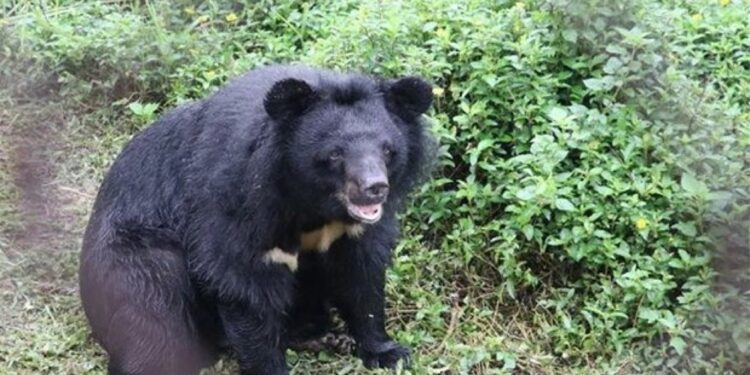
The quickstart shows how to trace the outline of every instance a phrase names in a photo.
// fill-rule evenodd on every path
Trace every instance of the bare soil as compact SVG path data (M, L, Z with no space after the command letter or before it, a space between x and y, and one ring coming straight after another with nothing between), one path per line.
M30 118L17 119L10 133L9 144L14 148L10 153L10 163L12 167L13 183L18 194L16 205L17 213L22 224L9 236L17 251L36 250L51 251L55 248L54 243L60 234L54 224L64 219L54 179L54 166L49 156L55 149L54 137L61 119L59 115L37 112L24 114Z
M0 86L5 86L8 94L0 105L0 136L4 137L2 144L10 148L4 152L8 160L4 164L10 168L9 172L16 198L14 211L19 222L6 235L10 244L9 257L31 251L53 252L65 238L63 223L75 220L71 215L65 213L59 187L55 180L57 172L53 158L59 147L60 133L64 125L64 112L60 98L55 97L57 83L53 76L41 82L23 69L0 78Z

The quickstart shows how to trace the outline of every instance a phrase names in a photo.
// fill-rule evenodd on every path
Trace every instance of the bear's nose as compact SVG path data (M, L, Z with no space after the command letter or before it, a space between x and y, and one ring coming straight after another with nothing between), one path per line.
M368 199L376 200L380 201L384 199L388 193L389 187L388 183L383 181L375 181L369 183L365 185L364 192Z

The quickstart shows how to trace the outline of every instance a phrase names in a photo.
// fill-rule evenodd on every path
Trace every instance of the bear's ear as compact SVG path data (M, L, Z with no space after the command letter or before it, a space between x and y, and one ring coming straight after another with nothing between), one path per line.
M385 83L385 92L388 108L396 114L407 121L411 121L427 111L432 103L433 97L431 85L419 77L409 76Z
M264 107L269 116L274 120L278 122L284 122L295 118L299 116L306 110L312 106L318 97L315 91L304 81L292 78L288 78L276 82L267 93L264 99Z

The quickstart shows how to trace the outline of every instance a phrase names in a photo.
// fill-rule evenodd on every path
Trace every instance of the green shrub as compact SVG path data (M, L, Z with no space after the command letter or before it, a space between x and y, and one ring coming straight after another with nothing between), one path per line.
M493 9L477 2L416 4L397 3L384 10L375 4L363 6L327 38L312 44L312 62L340 67L357 66L384 73L412 71L432 77L446 93L438 102L435 128L445 149L444 171L410 211L410 220L423 225L412 232L414 236L428 230L442 256L453 258L439 273L481 275L483 282L496 286L497 296L530 299L555 317L547 327L555 351L565 357L606 352L620 352L635 339L666 340L679 355L685 353L685 338L694 334L688 323L714 301L707 288L714 276L710 266L712 244L708 226L722 222L719 211L735 202L745 205L734 210L747 213L747 141L735 135L740 125L738 113L717 102L728 93L695 93L696 82L688 79L701 74L713 77L715 64L681 68L693 56L680 48L680 40L695 32L685 11L634 1L620 3L552 1L526 5L522 3ZM728 10L723 12L733 26L732 39L716 42L742 49L732 41L746 41L747 23L737 22ZM747 83L747 75L728 66L719 80ZM663 24L664 19L675 18L682 28ZM705 163L709 157L714 164L707 171Z
M50 67L64 85L65 90L90 102L101 97L107 102L122 99L126 102L133 98L173 103L204 96L231 77L251 67L275 61L293 61L301 54L300 47L306 42L323 36L338 12L345 12L353 2L333 1L314 7L308 4L292 2L255 1L246 6L213 2L177 7L171 2L137 3L119 5L96 2L82 2L54 9L36 8L12 19L19 37L8 41L11 46L5 53L35 61Z

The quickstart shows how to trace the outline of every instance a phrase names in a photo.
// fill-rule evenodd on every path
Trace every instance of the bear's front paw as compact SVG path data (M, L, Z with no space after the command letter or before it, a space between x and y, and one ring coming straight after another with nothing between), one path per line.
M393 341L386 341L375 345L361 346L358 349L358 355L362 360L364 364L368 369L381 368L396 368L398 362L402 359L404 368L409 367L411 359L411 354L409 349Z

